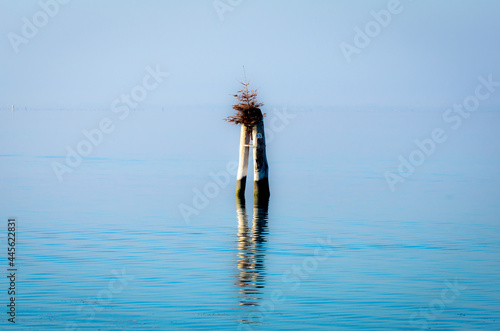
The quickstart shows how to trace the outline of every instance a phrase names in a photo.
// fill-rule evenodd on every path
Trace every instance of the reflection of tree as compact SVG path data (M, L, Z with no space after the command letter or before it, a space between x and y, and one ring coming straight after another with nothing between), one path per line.
M268 198L264 201L259 201L254 204L252 229L249 228L247 215L244 198L237 198L238 236L238 257L237 264L239 271L237 284L240 289L240 295L239 304L242 306L258 306L263 294L262 291L265 285L265 267L264 263L265 255L265 246L267 234L268 208Z

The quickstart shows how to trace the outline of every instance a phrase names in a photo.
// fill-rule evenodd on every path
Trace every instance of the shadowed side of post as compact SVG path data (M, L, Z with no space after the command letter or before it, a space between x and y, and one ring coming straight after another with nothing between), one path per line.
M239 163L237 176L236 191L236 197L244 197L245 192L247 175L249 155L249 145L251 136L251 132L249 128L245 125L241 125L240 146Z
M267 160L266 151L266 146L263 120L258 123L254 125L252 131L254 146L253 154L254 162L254 200L258 202L264 200L269 199L270 194L268 176L269 169Z

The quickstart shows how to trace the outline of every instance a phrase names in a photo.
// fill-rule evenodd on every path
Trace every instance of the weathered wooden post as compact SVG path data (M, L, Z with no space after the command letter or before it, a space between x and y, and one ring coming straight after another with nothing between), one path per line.
M240 144L239 164L238 168L236 188L236 197L244 197L246 185L247 171L248 167L249 151L250 146L249 146L251 135L249 128L245 125L241 125Z
M254 167L254 199L257 201L268 199L270 195L268 176L269 171L268 166L266 152L266 147L263 118L259 123L255 124L252 131L254 147L253 149Z

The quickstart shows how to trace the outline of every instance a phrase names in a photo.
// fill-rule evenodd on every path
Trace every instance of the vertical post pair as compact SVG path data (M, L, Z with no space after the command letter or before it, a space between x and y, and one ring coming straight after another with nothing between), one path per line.
M249 152L250 147L253 147L254 175L254 200L268 199L270 195L268 176L268 166L266 154L266 147L263 120L251 127L244 125L241 126L239 163L237 178L236 197L244 197L246 185L247 172L248 168ZM250 145L250 140L253 140L253 145Z

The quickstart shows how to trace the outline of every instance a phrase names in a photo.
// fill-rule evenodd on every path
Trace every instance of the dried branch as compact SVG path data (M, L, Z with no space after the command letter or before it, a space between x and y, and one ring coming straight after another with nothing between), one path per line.
M245 75L245 82L240 83L245 87L238 91L238 93L233 95L239 102L232 107L236 112L235 114L224 119L227 122L235 124L240 124L251 127L263 120L261 119L267 115L261 112L260 108L264 104L257 101L257 90L248 90L249 83L246 79L246 73Z

